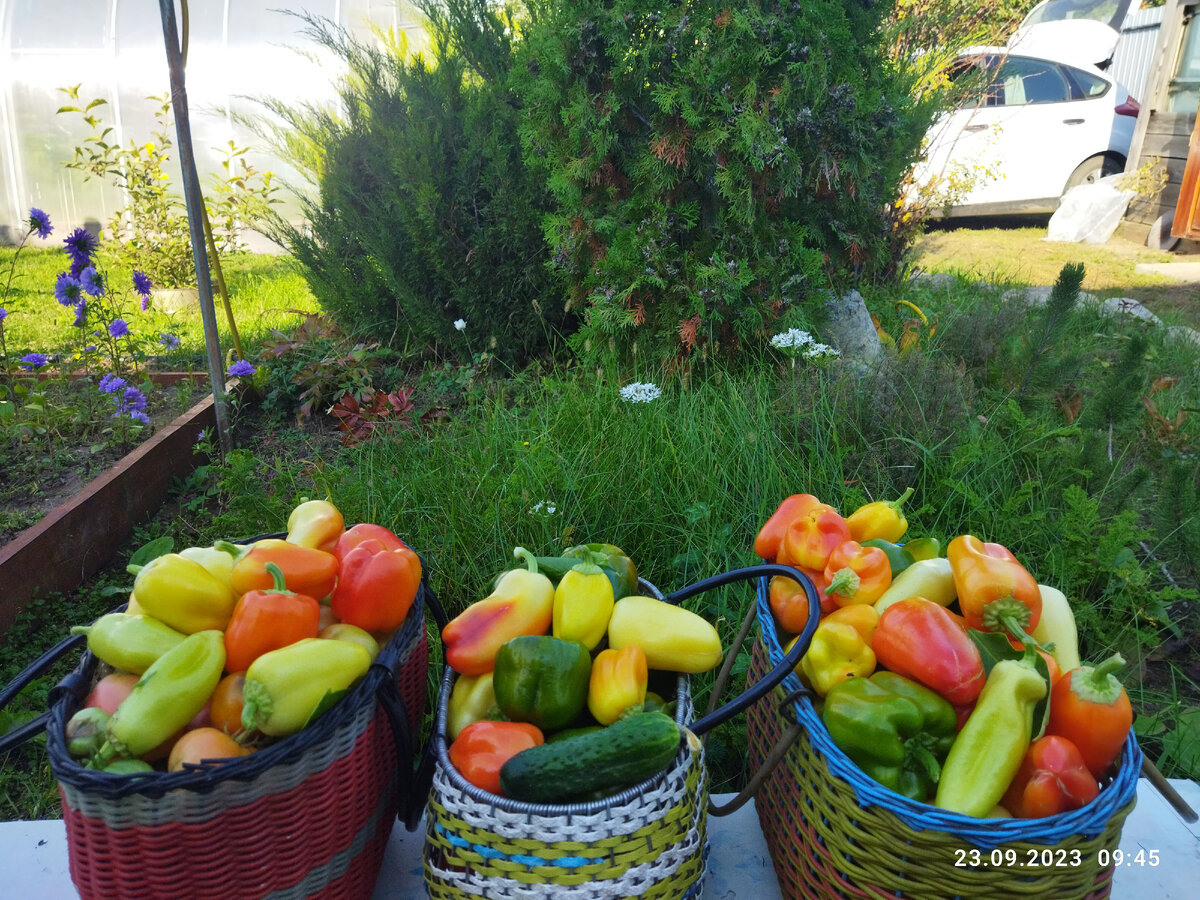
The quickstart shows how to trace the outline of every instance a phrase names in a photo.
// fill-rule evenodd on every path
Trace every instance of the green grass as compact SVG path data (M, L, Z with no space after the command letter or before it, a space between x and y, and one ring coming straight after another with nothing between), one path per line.
M274 330L294 329L307 313L320 311L302 275L288 257L240 253L221 259L234 319L247 356ZM20 252L9 297L2 303L9 313L3 324L10 362L30 352L61 353L79 339L71 309L57 304L53 292L56 276L67 267L63 251L30 245ZM161 331L179 335L181 347L169 354L164 349L160 367L202 371L206 369L204 325L198 307L170 315L153 307L142 313L131 290L124 308L132 330L156 338ZM222 353L228 356L234 346L228 322L214 279L214 300ZM102 254L100 267L119 290L124 290L131 275ZM0 248L0 290L6 282L15 251L12 247Z
M966 287L951 292L913 287L869 299L884 326L895 332L901 323L891 301L908 298L938 320L937 334L920 349L861 374L845 364L814 370L769 355L740 372L695 369L685 377L666 378L649 371L605 375L568 366L477 380L411 375L410 386L439 385L449 417L431 428L409 428L334 453L330 442L292 431L283 412L241 412L240 448L188 485L175 515L167 510L132 543L170 532L180 544L278 530L302 497L329 496L351 521L372 521L390 527L423 553L431 583L451 614L484 596L518 544L544 555L585 540L617 543L633 557L643 576L666 591L753 561L753 535L782 499L795 492L812 492L847 513L863 502L917 490L907 505L911 536L971 533L1008 546L1041 582L1062 588L1077 610L1085 659L1097 660L1118 649L1131 661L1123 678L1133 698L1147 754L1171 776L1200 777L1198 654L1185 638L1196 630L1197 519L1195 449L1200 443L1197 349L1163 342L1163 335L1081 309L1053 322L997 301L998 292ZM744 719L720 727L708 745L715 790L730 790L744 782ZM35 750L0 770L0 790L21 792L12 809L31 816L46 788ZM727 645L754 593L747 587L730 587L687 602L717 625ZM21 651L10 651L4 681L20 657L57 639L62 612L45 627L23 615ZM1176 433L1158 432L1140 400L1164 374L1180 380L1152 395L1166 418L1185 412ZM664 396L645 405L622 402L616 391L629 381L656 381ZM83 594L127 582L117 563ZM706 673L693 679L701 708L713 679ZM1072 418L1064 411L1076 392L1081 400ZM749 655L743 650L735 672L744 672ZM1159 564L1183 589L1172 589Z

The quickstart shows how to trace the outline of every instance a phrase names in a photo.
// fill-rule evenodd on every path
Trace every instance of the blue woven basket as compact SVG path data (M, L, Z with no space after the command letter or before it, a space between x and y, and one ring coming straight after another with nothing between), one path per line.
M1100 866L1100 848L1115 849L1121 825L1134 806L1142 756L1132 733L1123 748L1119 768L1093 802L1075 811L1041 819L978 819L905 798L866 776L835 744L794 672L776 690L778 709L751 709L747 720L750 765L759 766L795 722L796 739L755 797L759 816L785 897L1002 897L1023 896L1096 898L1109 895L1112 866ZM763 578L758 584L757 601L760 636L748 678L752 679L785 657L768 600L768 582Z

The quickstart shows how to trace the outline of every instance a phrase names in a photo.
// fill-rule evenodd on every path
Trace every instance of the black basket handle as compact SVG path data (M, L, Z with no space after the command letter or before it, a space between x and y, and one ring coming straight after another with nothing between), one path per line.
M44 674L63 656L77 649L86 643L86 635L71 635L43 653L15 677L10 683L0 690L0 709L4 708L31 682ZM0 753L7 752L30 740L46 728L50 719L49 711L42 713L33 719L0 736Z
M760 680L749 687L740 695L714 711L715 704L727 687L734 662L757 617L757 602L750 605L735 639L714 682L705 715L690 726L692 731L701 735L749 707L770 692L794 670L807 649L820 619L820 602L815 587L807 576L793 567L775 563L766 563L729 571L705 579L666 597L669 602L677 602L694 594L739 581L775 575L791 578L799 583L808 601L808 617L804 627L784 659ZM788 730L741 792L729 803L719 806L709 801L708 814L719 816L731 814L747 802L778 763L799 734L799 724Z

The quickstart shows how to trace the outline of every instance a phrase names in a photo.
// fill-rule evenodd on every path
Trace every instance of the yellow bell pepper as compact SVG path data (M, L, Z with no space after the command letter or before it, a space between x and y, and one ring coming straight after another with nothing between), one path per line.
M587 700L588 709L599 724L609 725L616 721L630 708L641 711L644 706L648 680L648 667L645 654L638 645L630 645L620 650L606 649L600 652L593 661L591 670Z
M610 648L619 650L631 645L639 645L645 653L648 668L692 674L706 671L718 666L723 656L719 635L715 627L702 617L686 609L651 597L634 595L620 599L615 603L608 630Z
M1079 649L1077 626L1067 598L1059 589L1042 584L1038 585L1042 600L1041 618L1031 634L1037 641L1048 646L1052 645L1050 653L1063 673L1070 672L1082 665Z
M917 561L897 575L889 587L874 603L875 610L881 614L894 603L916 596L923 597L943 607L948 607L958 596L949 560L945 556Z
M827 616L816 629L809 647L797 667L797 673L818 695L825 696L836 684L853 677L867 677L875 671L876 656L868 643L854 626L844 621L830 621ZM794 640L787 645L789 651Z
M908 530L908 523L902 512L902 504L914 493L914 489L910 487L895 501L876 501L860 507L847 517L846 522L852 539L860 543L865 540L880 539L892 542L898 542Z
M605 635L615 602L612 584L600 566L590 561L581 561L568 571L560 580L554 595L552 621L552 635L558 639L580 642L590 651L598 645Z
M456 739L461 731L469 725L478 721L499 719L499 713L493 684L494 672L488 672L477 676L459 676L456 680L447 707L447 716L446 729L448 738L452 741Z
M128 570L136 575L133 588L133 597L142 612L185 634L192 634L207 630L223 630L230 620L236 599L228 584L222 582L200 563L176 553L162 555L143 566L129 566Z
M880 617L875 608L868 604L857 604L840 608L825 616L822 622L840 622L850 625L858 632L866 644L870 647Z
M224 584L231 585L232 573L235 561L235 557L228 552L211 547L189 547L179 552L180 556L197 562Z
M345 530L343 514L331 503L325 500L306 500L293 509L287 521L287 542L332 553L339 539Z

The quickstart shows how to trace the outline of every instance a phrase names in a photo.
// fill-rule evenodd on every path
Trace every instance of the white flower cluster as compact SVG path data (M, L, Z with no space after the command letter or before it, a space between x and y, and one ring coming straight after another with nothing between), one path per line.
M619 392L620 398L630 403L649 402L659 398L662 394L661 389L652 383L634 382L621 388Z
M530 514L553 515L556 511L556 506L552 501L542 500L529 509Z
M771 337L770 342L772 346L783 351L791 356L796 356L806 359L817 359L840 356L840 352L829 345L816 341L810 333L795 328L791 328Z

